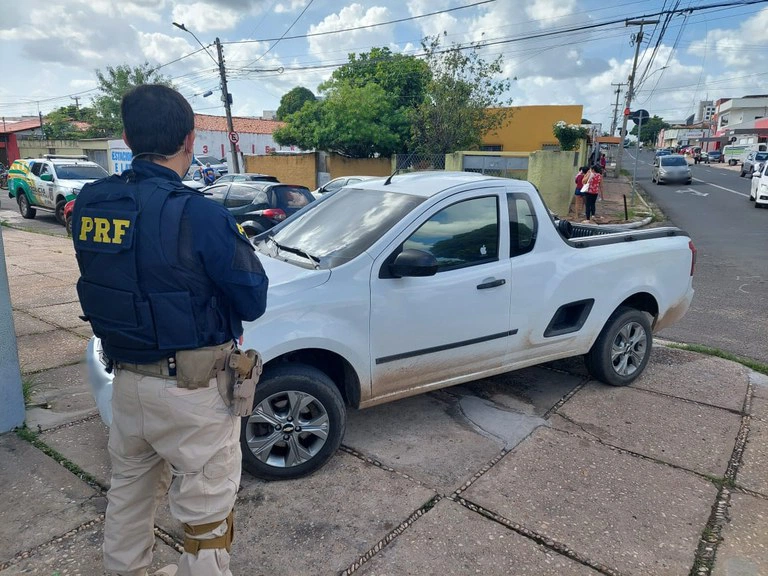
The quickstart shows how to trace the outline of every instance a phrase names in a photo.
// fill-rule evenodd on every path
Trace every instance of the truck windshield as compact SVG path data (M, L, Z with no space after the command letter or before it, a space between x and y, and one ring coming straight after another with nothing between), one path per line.
M56 171L58 178L66 180L93 180L107 177L110 175L101 166L95 165L60 165L56 165Z
M303 212L280 227L273 237L279 245L301 250L319 259L319 268L332 268L353 259L365 251L407 214L424 201L422 197L401 193L349 188L345 188L318 202L315 208L310 204ZM258 246L260 251L270 255L274 243L263 241Z

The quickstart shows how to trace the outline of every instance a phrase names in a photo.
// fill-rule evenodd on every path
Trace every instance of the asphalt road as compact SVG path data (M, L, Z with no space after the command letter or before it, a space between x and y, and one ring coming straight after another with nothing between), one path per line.
M720 165L692 165L693 182L690 186L683 184L655 185L650 180L653 151L642 151L638 159L637 181L664 214L670 223L683 229L691 236L698 251L694 288L696 292L691 309L679 323L661 332L659 336L675 341L703 344L768 363L768 215L768 210L755 208L749 200L750 178L739 178L739 169ZM624 157L624 168L633 171L635 151L627 151Z

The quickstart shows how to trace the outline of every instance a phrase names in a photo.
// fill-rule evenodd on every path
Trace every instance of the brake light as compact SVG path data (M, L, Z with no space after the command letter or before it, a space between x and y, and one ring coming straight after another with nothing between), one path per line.
M692 257L690 273L690 277L694 275L696 262L697 251L692 241L693 240L689 241L689 248L691 252Z
M282 209L278 209L274 208L275 209L267 209L262 212L263 216L274 220L281 221L286 219L286 213Z

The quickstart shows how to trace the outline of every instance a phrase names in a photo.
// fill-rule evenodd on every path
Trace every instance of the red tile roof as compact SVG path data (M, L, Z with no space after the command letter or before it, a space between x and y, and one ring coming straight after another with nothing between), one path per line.
M233 125L236 132L241 133L264 134L271 134L278 128L283 126L284 122L272 120L265 120L256 118L240 117L233 117ZM195 129L200 130L226 132L228 131L226 117L200 114L195 114Z
M40 127L40 121L37 117L33 119L25 120L14 122L7 121L3 123L0 120L0 133L12 133L35 129Z

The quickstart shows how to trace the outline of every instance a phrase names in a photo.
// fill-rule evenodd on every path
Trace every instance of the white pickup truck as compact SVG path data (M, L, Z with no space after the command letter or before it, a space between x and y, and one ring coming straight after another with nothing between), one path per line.
M426 172L363 181L322 198L253 241L270 279L267 314L245 327L243 347L260 351L266 367L257 389L254 413L243 420L241 440L245 470L265 479L295 478L316 470L331 457L341 442L346 422L346 407L363 408L417 394L566 357L583 356L592 376L610 385L628 385L642 373L651 354L652 332L668 326L685 315L692 298L695 248L685 233L675 227L623 232L594 226L575 226L552 217L534 186L527 182L460 172ZM111 378L100 363L100 341L93 339L88 354L97 401L107 412Z

